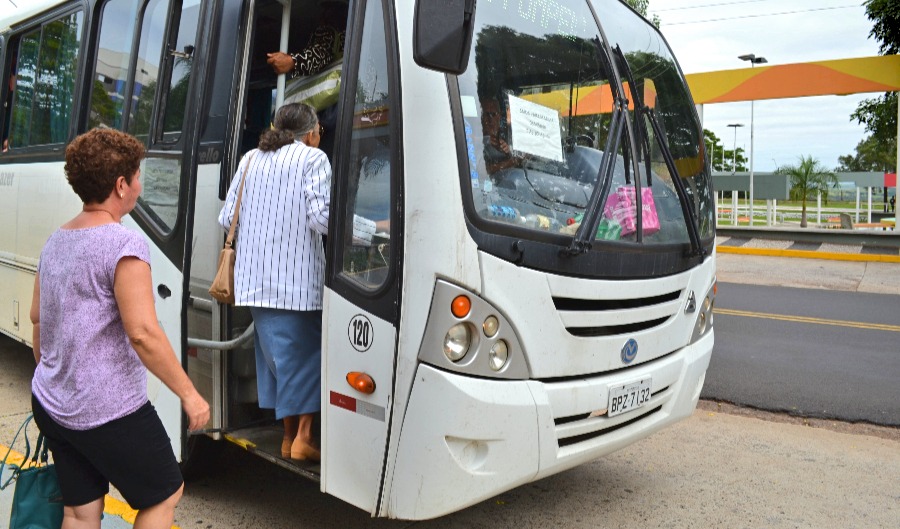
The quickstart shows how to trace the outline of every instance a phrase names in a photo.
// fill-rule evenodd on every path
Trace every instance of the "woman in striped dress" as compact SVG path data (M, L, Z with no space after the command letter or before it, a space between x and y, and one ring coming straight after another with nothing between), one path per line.
M305 104L289 104L279 108L274 121L274 128L263 133L258 148L247 153L239 165L218 220L226 230L230 226L244 169L249 164L240 204L235 271L235 305L249 307L255 323L255 346L259 404L261 408L274 409L276 417L285 423L281 457L318 462L320 453L312 434L313 416L320 411L321 315L325 262L322 235L327 234L330 197L331 166L325 154L318 147L322 133L314 108Z

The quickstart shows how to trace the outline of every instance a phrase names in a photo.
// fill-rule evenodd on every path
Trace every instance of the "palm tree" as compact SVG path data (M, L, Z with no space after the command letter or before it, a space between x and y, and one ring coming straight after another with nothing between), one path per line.
M790 196L792 200L800 199L802 203L801 227L807 227L807 200L820 193L827 193L829 187L838 187L838 182L836 174L828 170L816 159L811 156L799 156L799 165L789 165L778 167L775 173L789 176L791 184Z

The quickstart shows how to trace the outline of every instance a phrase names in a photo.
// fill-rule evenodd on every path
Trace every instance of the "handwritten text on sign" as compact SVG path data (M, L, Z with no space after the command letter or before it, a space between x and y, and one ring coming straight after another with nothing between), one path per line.
M563 156L560 129L559 117L556 110L510 95L509 97L510 123L512 135L512 148L521 153L529 154L556 161L563 161Z

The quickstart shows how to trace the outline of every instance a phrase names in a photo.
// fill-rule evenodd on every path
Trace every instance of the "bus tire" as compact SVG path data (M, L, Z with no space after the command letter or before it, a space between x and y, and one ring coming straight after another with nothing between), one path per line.
M190 435L184 447L182 460L180 466L184 481L194 481L207 476L217 467L217 463L221 456L225 443L221 441L216 441L206 435Z

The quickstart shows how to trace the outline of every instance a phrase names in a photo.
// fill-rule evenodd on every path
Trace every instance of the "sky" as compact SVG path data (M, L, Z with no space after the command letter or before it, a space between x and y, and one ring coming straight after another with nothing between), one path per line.
M648 15L658 15L661 21L660 29L671 47L685 74L744 68L750 63L737 59L738 55L753 54L767 59L770 65L877 56L879 43L868 36L873 24L867 17L861 0L650 0ZM839 156L855 153L855 147L866 135L864 128L849 117L862 99L880 97L878 93L844 96L827 96L755 101L753 116L754 139L753 146L754 171L773 171L779 166L797 163L800 155L811 155L829 169L837 168ZM750 144L751 102L704 104L703 115L704 127L720 137L725 148L731 150L735 143L749 158ZM744 127L735 129L728 127L732 123L743 123Z

